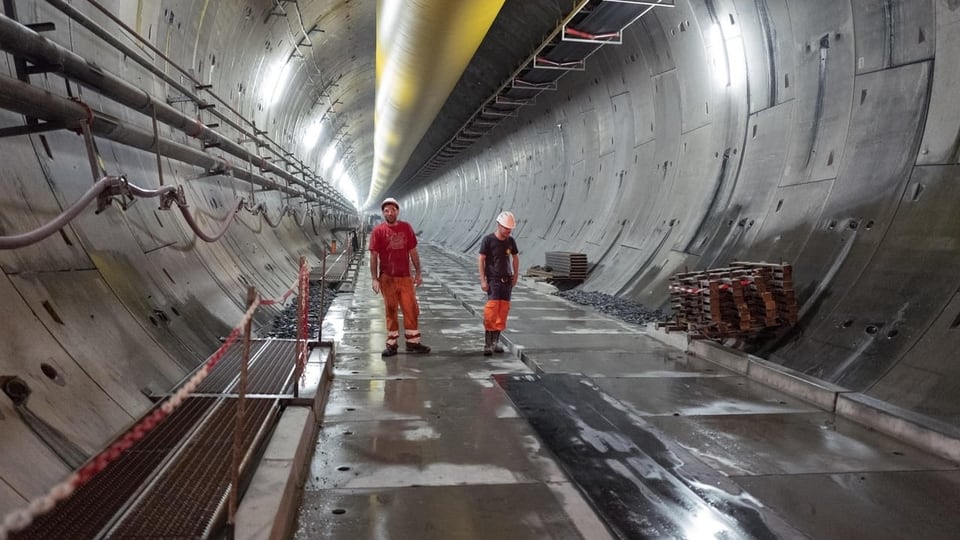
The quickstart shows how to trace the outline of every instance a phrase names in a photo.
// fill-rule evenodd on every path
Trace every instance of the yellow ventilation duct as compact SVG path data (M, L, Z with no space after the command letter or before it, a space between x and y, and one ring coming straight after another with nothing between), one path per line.
M377 0L376 91L373 172L365 207L374 207L399 174L417 145L443 105L471 59L503 4L505 0Z

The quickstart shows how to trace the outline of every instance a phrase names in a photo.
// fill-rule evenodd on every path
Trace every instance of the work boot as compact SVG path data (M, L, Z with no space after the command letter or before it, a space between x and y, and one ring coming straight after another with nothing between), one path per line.
M491 331L492 337L492 351L496 353L503 353L504 349L500 343L500 337L501 331Z
M398 346L388 346L382 351L381 356L384 357L390 357L394 356L398 354Z
M483 356L491 356L493 352L492 336L494 332L490 331L485 331L485 345L483 351Z
M421 343L406 343L406 352L413 353L419 353L426 354L430 352L431 348Z

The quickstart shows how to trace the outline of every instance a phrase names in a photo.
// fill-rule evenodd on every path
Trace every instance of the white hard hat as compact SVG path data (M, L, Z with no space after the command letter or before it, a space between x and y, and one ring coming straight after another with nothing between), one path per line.
M509 229L514 229L516 224L515 218L512 212L508 211L502 211L498 216L496 220L498 224Z
M381 204L381 211L386 205L390 204L394 205L398 211L400 208L400 206L397 200L391 197L383 200Z

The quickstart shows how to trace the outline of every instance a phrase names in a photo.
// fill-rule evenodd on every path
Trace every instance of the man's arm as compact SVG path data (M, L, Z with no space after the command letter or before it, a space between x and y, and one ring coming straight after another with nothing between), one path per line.
M409 254L414 266L415 272L415 283L417 287L421 286L423 282L422 277L421 263L416 246L410 250Z
M380 285L378 277L379 275L379 257L377 251L370 251L370 268L372 279L372 288L375 293L379 294L380 290Z
M512 256L512 267L513 271L512 282L512 286L516 286L519 279L519 255L515 253Z
M485 264L486 256L484 253L480 253L478 259L478 268L480 279L480 284L481 288L485 293L488 289L488 283L485 274Z

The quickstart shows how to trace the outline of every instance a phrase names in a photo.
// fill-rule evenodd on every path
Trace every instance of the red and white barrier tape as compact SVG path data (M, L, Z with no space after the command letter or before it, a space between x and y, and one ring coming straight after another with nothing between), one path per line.
M149 415L142 419L121 438L71 475L64 481L54 486L44 495L33 499L26 507L8 513L0 526L0 540L7 540L9 534L26 528L39 516L53 509L57 503L68 498L77 490L119 457L174 411L195 389L208 375L239 336L245 326L261 302L258 297L250 306L239 325L234 328L220 347L198 371L172 396Z
M7 540L10 533L19 531L27 527L38 517L52 510L57 503L68 498L79 488L85 484L136 443L181 405L184 401L209 374L240 335L242 330L260 305L284 304L297 288L302 290L303 282L309 282L309 265L302 265L298 274L296 284L287 290L280 300L257 298L248 309L240 323L233 329L224 342L202 367L172 396L149 415L142 419L121 438L73 473L64 481L54 486L44 495L31 500L27 506L7 514L0 526L0 540ZM305 306L301 298L301 317L305 317ZM306 336L297 337L305 340Z

